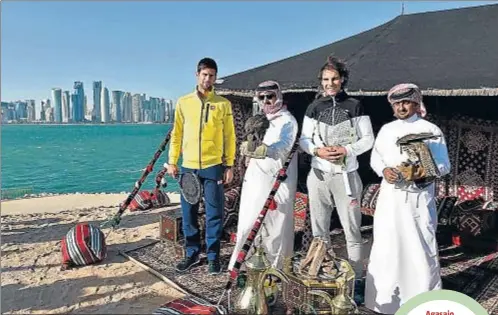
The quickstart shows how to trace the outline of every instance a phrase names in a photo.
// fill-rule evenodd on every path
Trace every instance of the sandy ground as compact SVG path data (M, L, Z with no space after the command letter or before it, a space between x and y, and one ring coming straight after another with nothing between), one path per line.
M72 194L70 195L61 195L39 198L25 199L11 200L2 202L1 207L1 216L15 214L53 213L64 211L65 210L71 210L101 207L113 207L124 201L128 195L124 194Z
M118 228L107 236L108 254L107 258L99 264L61 271L60 239L78 222L89 222L99 224L110 216L116 213L118 204L124 200L127 195L69 195L7 201L1 203L1 310L2 314L23 313L35 313L138 314L150 314L161 305L183 295L159 279L117 253L153 242L158 236L158 214L166 209L157 209L144 212L126 212ZM170 195L172 202L177 205L179 199L178 195ZM107 235L110 229L103 229Z

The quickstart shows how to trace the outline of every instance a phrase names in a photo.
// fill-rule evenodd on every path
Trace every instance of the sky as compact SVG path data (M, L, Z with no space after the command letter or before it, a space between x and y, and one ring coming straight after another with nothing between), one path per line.
M400 1L371 2L342 2L326 1L320 2L300 1L278 2L256 1L249 2L219 1L182 2L162 1L1 1L1 101L35 99L38 113L41 99L51 98L51 89L56 87L72 91L73 81L83 81L89 108L93 105L92 81L101 80L109 90L120 90L173 100L193 90L195 85L195 73L197 62L204 57L212 57L218 62L219 78L302 53L373 28L398 16L402 6ZM422 1L418 2L404 1L405 14L497 3L498 1L479 2L475 1Z

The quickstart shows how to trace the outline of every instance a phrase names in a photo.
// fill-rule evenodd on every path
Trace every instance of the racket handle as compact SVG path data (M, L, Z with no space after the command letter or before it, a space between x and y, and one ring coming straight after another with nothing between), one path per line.
M347 171L342 171L343 179L345 187L346 193L348 196L352 196L351 185L350 187L349 179Z

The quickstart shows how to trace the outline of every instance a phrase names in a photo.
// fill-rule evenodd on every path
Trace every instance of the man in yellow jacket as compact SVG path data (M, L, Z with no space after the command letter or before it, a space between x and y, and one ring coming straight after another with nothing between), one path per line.
M235 160L236 140L231 104L229 100L216 94L213 87L217 74L217 64L212 58L203 58L197 65L197 85L195 91L180 98L176 104L174 122L169 151L168 174L175 177L179 174L177 165L181 152L183 157L182 173L189 172L196 174L199 178L203 188L206 210L206 248L210 274L217 274L221 272L219 256L224 207L224 184L230 183L233 178L232 168ZM187 202L182 195L181 199L183 232L185 239L185 258L176 267L177 271L184 272L200 262L199 256L200 250L200 236L198 224L198 203L193 205Z

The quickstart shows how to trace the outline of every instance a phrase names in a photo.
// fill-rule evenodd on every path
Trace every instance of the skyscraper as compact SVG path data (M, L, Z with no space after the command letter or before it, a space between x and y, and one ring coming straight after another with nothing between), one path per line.
M122 103L123 93L124 92L115 90L116 91L112 91L112 106L111 117L113 121L117 122L121 122L122 120L122 109L121 111Z
M73 93L71 97L72 105L72 111L73 121L76 122L83 122L84 120L84 91L83 82L78 81L74 81L74 89Z
M133 121L132 120L132 96L130 92L125 92L127 93L124 93L122 102L123 112L122 121L129 122Z
M159 100L159 104L157 114L157 121L162 123L165 122L166 110L165 111L166 106L166 102L164 98L162 98Z
M87 115L88 110L87 103L87 96L85 95L84 94L83 110L84 116Z
M70 94L71 104L71 122L77 122L77 118L75 118L79 115L77 113L78 101L78 97L76 94L72 93Z
M142 102L142 98L140 94L134 94L132 97L132 117L131 121L134 122L140 122L141 120L141 114Z
M174 119L174 113L173 104L172 100L168 100L166 106L167 117L166 120L167 123L172 123Z
M2 100L1 105L1 122L3 123L7 123L9 119L9 103L7 102L3 102Z
M70 95L69 91L64 91L62 95L62 122L66 123L70 121L71 117L71 113L70 109L71 109L70 103L71 103Z
M40 118L41 121L46 121L46 109L49 108L50 108L50 100L48 99L46 99L41 101Z
M141 120L139 121L146 122L146 121L149 122L146 120L146 111L150 111L150 100L145 99L145 94L142 95L144 95L142 99L141 110ZM148 116L147 118L148 119Z
M15 103L11 102L2 102L2 116L5 122L15 120L17 119L17 115Z
M101 98L101 122L108 123L110 120L110 116L109 109L110 111L109 96L109 92L106 86L102 89Z
M15 104L16 120L27 120L27 115L28 117L27 110L27 102L20 101L16 101Z
M52 101L54 105L54 122L59 123L63 122L62 121L62 90L59 88L53 88L52 91Z
M54 122L54 112L53 107L47 107L45 110L45 117L47 122Z
M150 112L151 118L150 116L150 121L154 122L158 122L159 121L158 116L159 111L158 111L160 104L160 99L156 97L150 97L149 100Z
M36 113L35 104L35 100L27 100L27 118L28 122L34 122L36 119Z
M92 117L93 122L94 121L101 122L101 103L102 85L102 81L94 81L93 84L93 113L94 117Z

